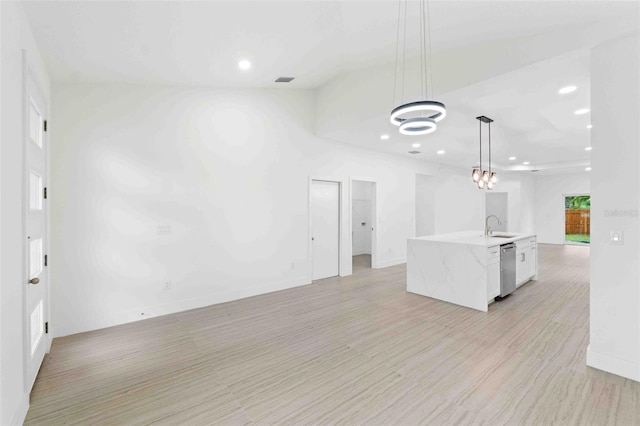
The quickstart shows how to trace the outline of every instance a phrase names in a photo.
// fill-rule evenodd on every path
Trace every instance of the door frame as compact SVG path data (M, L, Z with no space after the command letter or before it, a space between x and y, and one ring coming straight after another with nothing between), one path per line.
M344 194L343 187L343 180L333 177L313 176L309 176L307 189L308 207L308 233L307 238L308 268L308 282L313 283L313 247L311 237L312 239L312 200L311 196L312 192L312 186L314 181L320 181L337 183L339 194L338 200L339 204L338 208L339 214L338 222L339 228L338 250L339 254L338 259L338 266L339 276L351 275L343 270L344 260L344 230L345 228L343 222L344 215L342 210L345 203L343 199Z
M587 196L591 197L591 193L570 193L562 195L562 207L563 205L562 214L562 245L580 246L585 247L590 247L589 243L574 242L566 241L566 216L565 212L566 210L565 205L566 197Z
M30 313L27 307L27 283L29 279L28 248L27 239L28 235L27 222L27 216L29 212L29 171L27 154L28 150L27 146L29 142L29 105L30 83L38 91L44 103L43 119L48 121L50 114L50 103L28 61L27 52L23 49L22 54L23 69L22 96L23 126L22 149L22 233L23 237L21 246L22 262L22 308L23 325L22 329L23 345L23 374L26 394L30 393L34 383L30 381L29 370L31 357L30 342L29 317ZM43 149L46 171L43 181L43 188L49 188L50 176L50 142L49 131L44 131L43 136ZM50 275L48 266L44 266L41 274L45 276L44 316L43 320L46 324L50 322L50 310L51 306L50 299ZM43 200L44 234L46 240L43 246L43 254L50 254L50 212L48 200ZM43 343L45 347L45 354L50 352L52 342L51 333L46 330L43 336Z
M373 228L371 236L371 269L378 269L378 202L378 183L375 178L350 176L349 181L349 226L348 239L349 237L348 252L349 258L351 259L353 255L353 226L352 222L353 206L353 182L355 181L373 183L372 202L372 226ZM352 272L352 265L351 267L351 274Z

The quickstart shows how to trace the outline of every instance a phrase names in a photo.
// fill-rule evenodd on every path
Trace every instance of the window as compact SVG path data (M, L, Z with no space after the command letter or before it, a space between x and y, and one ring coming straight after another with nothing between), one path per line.
M590 244L590 195L576 195L574 196L565 196L565 243L572 244Z
M31 355L33 356L34 353L43 334L43 317L44 319L43 310L43 303L41 299L38 303L30 315L30 341Z

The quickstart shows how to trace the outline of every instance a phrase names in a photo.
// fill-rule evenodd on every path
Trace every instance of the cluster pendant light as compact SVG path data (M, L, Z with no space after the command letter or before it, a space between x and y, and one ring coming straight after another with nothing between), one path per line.
M479 166L472 171L472 178L474 182L476 182L478 188L483 189L492 190L497 182L497 174L492 171L491 158L491 123L495 121L485 116L480 116L475 118L479 120ZM483 170L482 165L482 123L486 123L488 126L488 149L489 153L488 170Z
M402 27L402 63L400 87L400 105L392 109L390 116L390 122L394 125L399 127L399 133L407 135L424 135L434 132L437 128L437 123L446 117L446 109L443 103L428 99L429 95L433 96L433 75L431 65L431 38L429 20L429 0L419 0L420 12L420 56L421 60L420 71L420 96L423 100L412 101L404 103L406 48L407 18L408 0L399 0L398 11L398 21L395 68L394 83L393 104L396 105L396 92L398 81L399 56L401 37L400 33ZM404 25L400 23L404 14Z

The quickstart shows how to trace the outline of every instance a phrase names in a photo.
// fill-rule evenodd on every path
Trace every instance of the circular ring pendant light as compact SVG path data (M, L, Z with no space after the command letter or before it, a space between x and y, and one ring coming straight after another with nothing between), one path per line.
M409 118L404 117L404 115L412 113L419 113L424 114L424 118L428 118L436 122L440 121L446 117L446 110L445 105L440 102L434 101L417 101L398 106L392 110L390 117L390 122L397 126L401 126L401 124Z
M422 117L416 117L403 120L399 127L399 133L407 135L423 135L428 134L434 132L437 128L437 126L434 119L430 118Z
M390 123L399 127L400 134L413 135L423 135L434 132L437 128L436 123L440 121L446 117L446 107L442 102L427 100L429 94L433 95L433 78L431 54L431 40L429 6L429 0L420 0L420 77L420 97L426 100L415 101L404 103L392 109L390 116ZM399 0L398 9L398 22L394 84L394 105L396 101L396 91L398 80L399 52L402 38L401 78L400 97L402 102L404 98L405 84L406 40L408 8L408 0ZM403 15L405 24L401 25ZM404 31L401 38L401 27Z

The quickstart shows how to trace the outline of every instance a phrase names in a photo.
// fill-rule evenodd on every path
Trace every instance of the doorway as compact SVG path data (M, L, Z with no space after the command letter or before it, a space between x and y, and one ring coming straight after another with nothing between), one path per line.
M28 393L30 392L45 355L49 347L48 331L49 299L47 264L48 236L48 210L46 201L47 193L48 159L48 142L45 116L47 109L44 97L28 71L26 90L25 110L26 115L24 148L25 158L25 181L23 198L24 202L25 243L24 302L24 337L25 379Z
M354 273L364 270L376 268L375 254L376 240L375 236L376 208L376 182L362 180L352 179L351 184L351 210L352 270Z
M311 235L312 280L318 280L339 275L340 239L340 196L341 192L340 183L336 181L312 180L310 189Z
M508 192L485 192L485 218L491 215L493 215L499 218L500 223L494 220L490 221L491 230L495 232L508 232Z
M590 245L590 195L586 194L578 195L564 195L565 221L564 234L564 243L578 245Z

